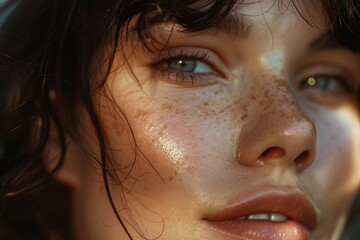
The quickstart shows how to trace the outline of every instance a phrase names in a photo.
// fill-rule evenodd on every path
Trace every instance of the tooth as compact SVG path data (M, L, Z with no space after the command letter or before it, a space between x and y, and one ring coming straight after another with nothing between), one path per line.
M262 214L256 214L247 216L247 219L252 220L269 220L270 218L269 214L265 213L260 213Z
M270 220L272 221L279 222L283 222L287 220L288 219L287 216L283 215L284 214L273 213L271 214L270 215Z
M234 220L245 220L247 218L245 217L239 217Z

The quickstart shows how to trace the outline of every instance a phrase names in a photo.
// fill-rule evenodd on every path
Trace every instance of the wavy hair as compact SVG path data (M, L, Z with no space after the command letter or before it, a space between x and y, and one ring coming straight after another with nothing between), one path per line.
M93 101L93 95L104 86L116 53L122 46L119 40L128 32L135 32L143 45L148 47L148 39L151 35L151 27L162 22L172 22L180 25L187 31L194 32L204 30L222 20L239 0L210 0L206 1L192 0L111 0L107 1L89 0L73 0L69 1L49 0L9 0L0 7L0 190L0 201L23 194L31 194L41 189L51 181L53 175L63 164L67 148L66 143L66 134L77 139L77 106L81 105L89 115L100 149L100 156L95 160L101 166L103 178L109 200L120 223L126 231L124 220L120 217L112 200L109 182L114 176L108 171L109 161L105 138L100 120ZM360 17L358 0L323 0L323 7L329 18L330 27L341 43L356 51L360 51ZM61 148L61 154L55 167L51 172L45 171L41 159L41 154L48 141L52 125L54 125ZM95 83L91 81L90 67L96 54L106 44L110 44L111 48L105 73L100 80ZM129 239L133 238L128 233Z

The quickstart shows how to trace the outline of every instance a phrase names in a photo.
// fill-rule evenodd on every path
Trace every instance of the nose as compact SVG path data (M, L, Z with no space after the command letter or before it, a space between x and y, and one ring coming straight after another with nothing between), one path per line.
M264 90L258 95L262 95L258 101L252 101L248 106L251 110L252 114L251 121L243 125L239 138L237 148L237 159L240 164L255 167L273 166L290 167L295 167L296 171L300 172L309 167L314 160L316 146L316 131L313 123L305 114L298 104L295 98L291 92L286 86L280 88Z

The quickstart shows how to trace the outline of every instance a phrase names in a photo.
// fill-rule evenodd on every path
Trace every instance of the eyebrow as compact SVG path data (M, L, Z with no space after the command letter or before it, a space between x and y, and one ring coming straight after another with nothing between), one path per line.
M327 31L316 38L310 43L309 50L312 51L319 51L328 49L341 48L347 48L344 44L340 42L340 40L333 32L329 31Z
M251 32L253 27L253 23L248 20L242 15L238 13L234 12L232 12L223 19L221 20L217 23L212 26L211 26L206 30L214 30L217 32L222 32L226 34L235 38L246 38Z

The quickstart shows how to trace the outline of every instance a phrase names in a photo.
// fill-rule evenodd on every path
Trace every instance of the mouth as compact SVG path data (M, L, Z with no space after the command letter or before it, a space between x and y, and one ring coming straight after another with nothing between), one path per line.
M283 239L304 240L310 240L311 232L316 226L318 219L317 213L313 204L305 195L298 191L289 192L271 191L260 193L245 199L233 205L210 214L203 219L207 227L231 239L236 239L279 240Z

